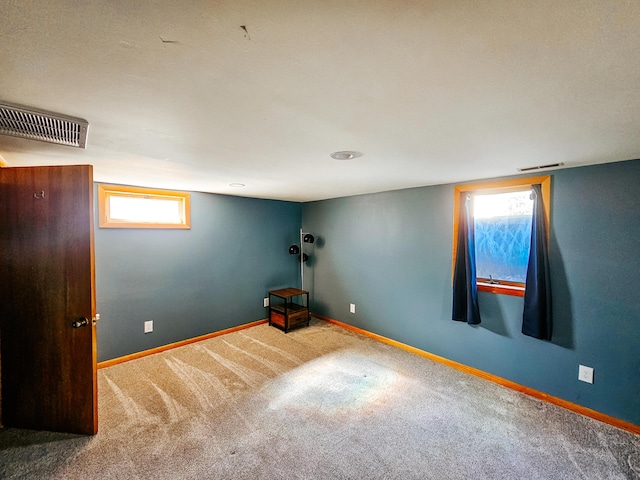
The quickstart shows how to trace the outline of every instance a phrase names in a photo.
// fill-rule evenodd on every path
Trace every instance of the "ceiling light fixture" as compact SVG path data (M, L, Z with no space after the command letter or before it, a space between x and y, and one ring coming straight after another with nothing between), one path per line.
M229 186L236 188L246 187L245 186L245 184L241 183L230 183Z
M333 159L340 160L351 160L362 156L363 154L361 152L353 151L339 151L335 152L330 154L330 155Z

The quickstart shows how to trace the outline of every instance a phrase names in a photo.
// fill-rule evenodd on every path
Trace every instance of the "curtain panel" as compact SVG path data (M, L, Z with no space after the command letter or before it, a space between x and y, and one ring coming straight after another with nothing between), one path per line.
M522 333L539 339L551 340L552 328L551 303L551 291L547 240L548 236L541 185L532 185L533 205L530 252L527 271L524 300Z
M452 320L466 322L472 325L479 324L481 321L478 304L476 274L474 221L471 212L471 195L467 193L461 193L458 231L456 260L454 268Z

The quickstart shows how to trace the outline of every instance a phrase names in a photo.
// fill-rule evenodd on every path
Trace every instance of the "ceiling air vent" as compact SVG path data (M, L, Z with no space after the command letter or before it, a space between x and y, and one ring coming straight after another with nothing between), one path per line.
M21 106L0 101L0 134L13 136L52 143L82 148L86 148L86 141L88 130L88 124L86 120Z
M520 172L526 172L545 169L559 167L564 165L564 162L559 162L561 163L557 163L544 165L529 167L518 168L516 169Z

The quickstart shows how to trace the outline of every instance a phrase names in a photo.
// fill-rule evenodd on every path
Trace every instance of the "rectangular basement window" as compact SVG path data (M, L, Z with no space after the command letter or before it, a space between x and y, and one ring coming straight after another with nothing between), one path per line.
M547 226L549 225L550 203L550 176L540 176L468 185L458 185L454 189L453 269L457 253L457 240L460 217L460 207L463 196L468 196L471 202L471 215L474 221L475 239L475 258L477 289L481 291L516 296L524 296L530 244L532 207L531 186L535 184L541 184Z
M98 211L100 228L140 228L163 229L190 229L190 193L182 192L125 186L103 185L98 185Z

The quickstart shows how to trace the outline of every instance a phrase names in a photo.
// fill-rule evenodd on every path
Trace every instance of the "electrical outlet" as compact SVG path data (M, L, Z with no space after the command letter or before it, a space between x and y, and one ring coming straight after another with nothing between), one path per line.
M591 367L586 366L582 365L579 365L579 372L578 379L581 381L588 383L593 384L594 374L594 369Z
M351 314L355 314L356 312L356 307L354 303L351 303L349 309L349 310Z
M270 298L266 297L263 300L263 306L265 307L269 307L269 299Z
M145 321L144 324L144 334L153 332L153 322L152 320L150 321Z

